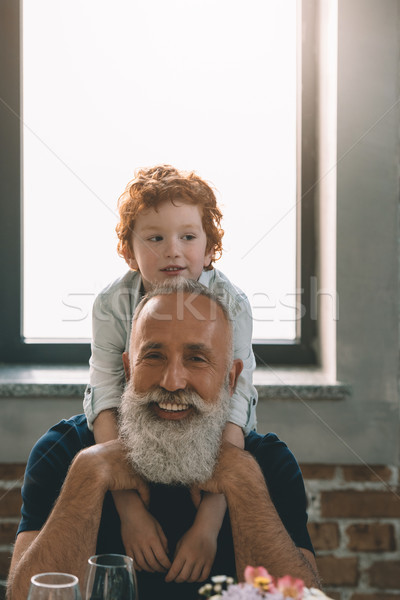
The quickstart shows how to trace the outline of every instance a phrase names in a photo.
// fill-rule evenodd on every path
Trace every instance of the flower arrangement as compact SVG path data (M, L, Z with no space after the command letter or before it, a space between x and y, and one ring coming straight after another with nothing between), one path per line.
M280 578L273 578L264 567L255 567L247 566L244 573L245 582L236 584L232 578L224 576L216 576L211 578L212 583L206 584L200 588L199 595L212 600L216 600L220 599L227 600L283 600L287 599L304 600L321 599L330 600L324 593L315 588L306 588L302 580L287 575Z

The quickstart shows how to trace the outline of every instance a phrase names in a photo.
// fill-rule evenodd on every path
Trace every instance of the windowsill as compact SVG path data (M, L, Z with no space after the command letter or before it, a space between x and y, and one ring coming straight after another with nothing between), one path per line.
M258 367L254 374L253 381L258 391L259 400L291 400L295 399L302 400L342 400L351 395L352 389L351 385L337 381L332 381L322 370L317 367L299 367L277 366L274 365L270 367Z
M0 397L71 397L82 396L88 380L88 367L79 365L75 366L7 365L3 365L0 374ZM329 381L325 374L315 367L290 367L275 366L271 367L257 367L254 376L254 383L258 391L260 400L304 399L327 400L341 400L351 395L351 386L340 382Z

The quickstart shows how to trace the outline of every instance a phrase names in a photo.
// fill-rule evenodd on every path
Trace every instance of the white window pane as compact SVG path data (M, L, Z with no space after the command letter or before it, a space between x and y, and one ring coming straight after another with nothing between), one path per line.
M126 270L125 262L116 255L116 200L137 167L165 162L184 169L193 169L215 185L224 215L224 256L217 266L248 294L254 310L254 338L259 339L291 339L295 338L296 106L296 3L277 0L169 0L118 0L111 4L102 0L39 0L23 2L24 228L24 336L28 338L89 338L91 334L90 309L95 293Z

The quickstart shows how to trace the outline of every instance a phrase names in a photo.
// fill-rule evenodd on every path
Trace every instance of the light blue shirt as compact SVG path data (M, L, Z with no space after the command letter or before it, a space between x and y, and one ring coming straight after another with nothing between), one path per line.
M104 410L118 407L125 384L125 377L121 353L129 351L132 316L140 300L141 280L140 272L129 271L105 288L95 299L92 316L92 352L90 360L90 374L83 405L90 430L96 417ZM243 361L243 369L238 379L236 388L231 400L229 420L242 428L245 435L256 426L256 414L257 392L252 382L252 375L256 365L251 343L252 337L252 317L250 304L245 294L230 282L224 274L217 270L202 271L199 281L216 294L226 304L233 326L233 356Z

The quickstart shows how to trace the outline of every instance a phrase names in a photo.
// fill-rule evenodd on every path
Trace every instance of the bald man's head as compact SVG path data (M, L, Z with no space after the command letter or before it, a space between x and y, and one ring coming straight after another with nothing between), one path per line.
M142 302L135 313L130 349L131 378L121 404L121 433L129 449L133 465L148 479L165 483L181 483L188 484L206 479L211 475L219 448L222 432L229 413L229 399L241 369L241 361L232 361L232 335L231 324L225 307L203 286L195 282L184 281L153 290Z

